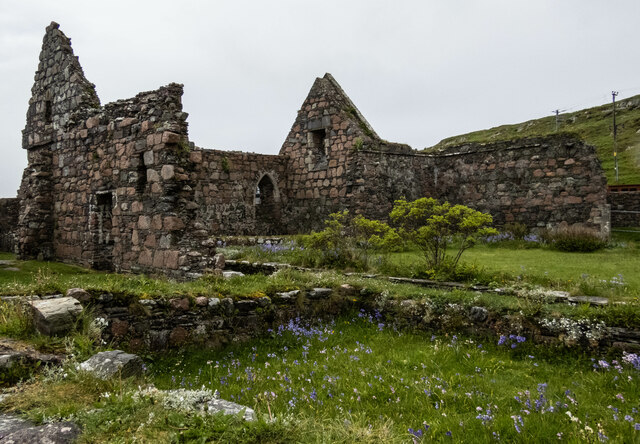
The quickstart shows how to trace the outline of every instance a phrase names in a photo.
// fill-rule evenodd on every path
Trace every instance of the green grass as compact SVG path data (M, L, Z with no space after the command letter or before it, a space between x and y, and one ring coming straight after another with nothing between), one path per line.
M571 113L561 114L561 123L558 131L574 133L586 142L596 147L601 162L609 184L615 184L615 177L613 151L611 104L595 107ZM616 117L618 128L619 184L640 184L640 135L636 133L640 127L640 108L630 109L617 106ZM445 139L426 150L439 150L471 142L483 143L515 139L524 137L541 136L555 133L555 116L551 116L516 124L504 125L489 129L474 132ZM639 95L622 101L638 100Z
M373 279L358 275L345 276L341 271L327 270L313 272L285 269L271 275L256 274L225 280L221 278L207 276L194 281L182 282L144 276L99 273L64 264L29 261L13 261L8 265L21 271L8 271L0 268L0 295L23 295L63 293L70 288L81 287L96 295L107 292L124 302L132 302L142 298L162 298L202 296L241 299L267 296L272 297L278 292L326 287L341 291L340 286L347 283L354 289L350 297L359 302L380 295L392 299L428 299L443 310L450 302L465 306L481 305L500 315L525 313L529 316L557 317L559 312L566 317L576 319L587 317L605 322L608 326L635 327L640 326L639 277L635 271L640 265L638 250L619 247L589 254L565 253L542 249L520 249L479 246L466 252L466 261L476 264L465 268L472 271L472 278L501 287L515 288L520 292L535 285L570 291L576 295L608 297L611 302L625 302L625 305L611 304L607 307L569 306L527 296L527 291L518 298L512 294L477 293L473 291L437 289L404 283L394 283L382 276ZM20 309L3 303L0 307L0 334L29 341L39 349L59 349L65 346L61 341L47 342L32 329L30 319L22 318ZM424 261L417 251L390 254L383 262L383 270L392 275L416 275L424 269ZM81 332L87 329L86 325L78 328L76 348L83 354L91 349L91 344ZM261 257L267 260L282 260L281 252ZM619 274L623 275L624 285L619 285ZM255 252L256 248L246 248L245 252ZM12 260L10 256L4 256L6 260Z
M50 378L38 378L4 402L4 406L34 419L73 417L84 429L80 442L402 442L494 442L498 435L503 442L556 442L598 442L599 431L613 442L636 442L640 441L638 402L640 397L639 372L626 364L617 371L609 356L605 358L610 369L594 369L592 358L560 349L533 346L527 339L512 349L509 344L497 345L497 340L462 338L396 330L382 321L365 315L312 326L293 323L263 339L217 351L194 350L148 357L149 373L140 380L103 382L75 372L72 365ZM136 399L132 393L150 383L161 389L186 388L219 390L221 397L255 408L259 421L249 425L234 418L207 418L166 409L149 398ZM424 432L422 440L409 432L410 428Z
M572 253L553 250L546 248L516 248L509 243L494 245L478 245L466 251L462 257L471 279L478 279L483 283L493 282L498 285L506 285L525 282L569 291L577 295L604 296L619 301L634 301L640 294L640 251L635 233L621 233L614 236L612 247L589 253ZM422 275L426 267L424 258L417 249L383 255L375 255L370 262L370 271L389 275L410 277ZM314 257L311 251L288 247L274 252L262 247L236 247L226 250L236 257L254 262L282 262L305 266L307 257ZM621 279L624 285L620 285Z
M547 279L570 283L580 282L585 279L587 275L595 279L608 281L621 274L627 284L629 296L640 294L640 250L634 249L606 249L590 253L574 253L562 252L545 249L534 249L516 250L505 248L493 248L485 246L478 246L465 253L465 260L484 265L489 272L521 276L525 279L533 277L542 280Z

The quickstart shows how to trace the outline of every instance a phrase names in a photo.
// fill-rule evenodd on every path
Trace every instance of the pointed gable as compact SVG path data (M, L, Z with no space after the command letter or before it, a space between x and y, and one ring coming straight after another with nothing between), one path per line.
M304 166L311 171L326 169L329 165L331 159L338 158L347 151L380 142L380 138L330 73L316 79L307 97L303 103L290 132L279 153L295 158L299 158Z
M86 79L81 66L71 47L69 38L61 31L57 23L52 22L46 29L39 60L38 68L36 72L27 114L27 122L23 134L23 148L28 148L55 141L57 132L82 116L77 116L85 109L99 107L100 103L93 84Z

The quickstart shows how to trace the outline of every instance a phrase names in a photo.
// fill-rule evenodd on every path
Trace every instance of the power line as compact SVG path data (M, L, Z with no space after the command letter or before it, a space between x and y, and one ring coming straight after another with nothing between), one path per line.
M565 109L561 110L559 109L557 109L551 112L555 113L555 132L559 131L558 130L559 122L559 114L564 112L568 110Z

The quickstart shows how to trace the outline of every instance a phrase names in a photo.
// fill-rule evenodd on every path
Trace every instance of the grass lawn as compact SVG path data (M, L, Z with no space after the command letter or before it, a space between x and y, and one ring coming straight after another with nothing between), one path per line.
M102 382L76 372L73 365L45 378L40 377L25 385L3 405L38 421L48 418L73 417L85 430L81 442L372 442L511 442L596 442L609 439L613 442L638 442L640 438L640 373L631 363L598 357L592 358L530 344L527 338L480 342L476 339L400 331L368 315L362 314L312 326L293 322L274 332L272 337L216 351L197 350L147 357L149 372L139 380ZM251 425L232 418L206 417L163 408L162 400L134 394L138 389L151 384L161 389L217 389L222 397L256 409L259 420Z
M543 249L514 250L506 248L492 248L484 246L479 246L465 253L465 260L474 262L484 266L491 272L503 272L514 275L529 275L539 277L547 277L554 280L576 282L589 276L593 277L599 280L609 280L621 275L630 288L636 292L640 291L640 249L607 249L589 253L569 253Z
M577 292L584 292L585 288L606 281L614 286L620 281L625 283L626 291L615 292L617 299L625 300L634 298L640 295L640 249L630 248L618 248L606 249L590 253L569 253L540 248L524 249L516 249L479 245L464 252L463 260L484 269L487 275L493 275L497 283L504 283L514 279L549 285ZM391 253L389 261L397 270L419 271L424 263L418 250L400 253Z
M637 242L638 235L615 235L613 247L589 253L570 253L544 248L515 248L510 245L501 246L480 244L464 252L462 259L472 270L471 279L477 279L485 283L493 282L497 285L526 282L568 291L576 295L599 296L608 297L615 301L634 301L640 294L640 249ZM222 250L232 257L261 262L282 262L308 266L313 257L312 252L287 244L282 246L231 247ZM427 266L422 255L418 249L385 255L373 255L369 261L370 271L395 276L420 276ZM449 254L454 255L455 251L451 250Z

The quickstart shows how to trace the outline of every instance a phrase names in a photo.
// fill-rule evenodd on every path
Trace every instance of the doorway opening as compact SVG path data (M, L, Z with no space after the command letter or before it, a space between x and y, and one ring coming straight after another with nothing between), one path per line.
M275 182L269 174L264 174L258 182L255 191L254 201L256 220L256 234L271 235L276 234L279 229L280 219L280 196Z

